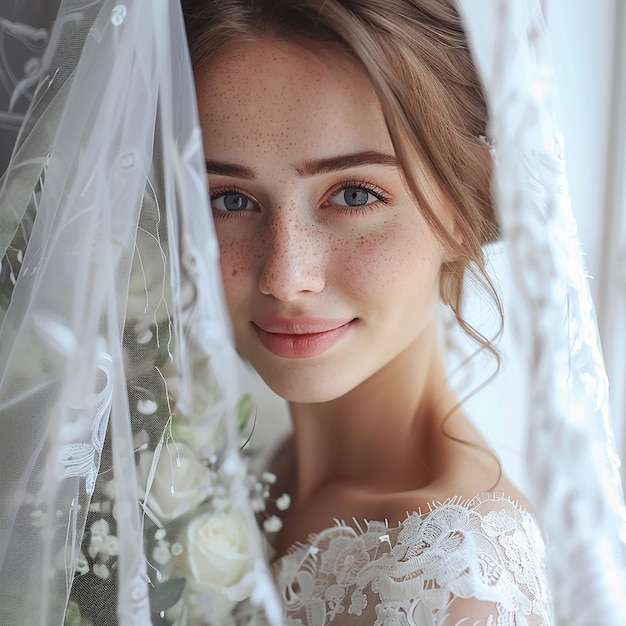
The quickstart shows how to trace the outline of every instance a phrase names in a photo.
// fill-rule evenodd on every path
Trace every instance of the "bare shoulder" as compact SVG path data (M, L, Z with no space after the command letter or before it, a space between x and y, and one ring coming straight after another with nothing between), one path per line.
M487 500L511 503L518 510L534 514L532 503L522 491L503 473L501 462L484 442L474 439L471 446L454 440L449 443L450 450L445 470L430 484L423 488L399 494L388 503L392 506L390 522L400 522L413 512L426 512L443 503L451 501L469 504Z
M468 499L472 499L482 494L486 497L490 495L516 503L517 508L533 513L533 508L531 503L521 490L510 480L504 471L502 461L488 444L469 417L460 409L455 414L454 429L450 429L451 438L446 438L444 446L448 461L446 469L432 487L439 492L439 500L455 496Z

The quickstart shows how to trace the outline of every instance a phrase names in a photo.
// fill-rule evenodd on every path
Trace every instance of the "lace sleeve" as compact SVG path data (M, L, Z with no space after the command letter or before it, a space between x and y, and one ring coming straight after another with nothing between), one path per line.
M342 524L310 538L310 543L298 547L278 562L276 572L278 586L283 596L288 624L314 626L359 624L417 626L435 625L448 626L476 624L482 626L552 625L549 595L544 564L545 544L534 517L503 497L481 496L470 501L450 500L432 507L426 514L413 513L398 528L390 529L382 522L368 522L360 531Z

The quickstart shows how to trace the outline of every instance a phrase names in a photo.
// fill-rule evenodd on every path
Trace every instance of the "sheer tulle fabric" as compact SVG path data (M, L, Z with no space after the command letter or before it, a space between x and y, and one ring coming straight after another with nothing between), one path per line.
M1 314L0 355L0 622L10 624L70 624L227 623L232 620L279 624L290 616L280 608L251 508L237 422L242 409L217 263L217 248L210 215L192 77L178 4L167 0L137 0L126 4L101 0L64 0L41 65L40 82L0 191ZM476 48L489 94L497 156L496 193L517 290L512 315L526 372L529 487L546 535L557 625L626 623L622 594L625 572L623 509L608 427L606 385L589 292L583 276L552 113L551 85L537 2L465 2L461 3L471 38L490 39ZM496 609L492 623L548 623L544 585L524 596L533 607L504 622ZM210 537L235 546L227 567L210 552ZM369 611L384 624L403 623L400 614L375 605L370 596ZM349 529L324 532L330 543L316 546L321 563L332 559L331 541ZM461 618L452 611L432 612L433 623L454 623ZM514 508L510 516L520 528L531 528L533 519ZM537 539L530 554L540 559L544 545ZM249 599L234 617L230 610L243 598ZM297 618L311 624L311 612Z
M549 563L557 620L561 624L618 624L626 622L626 603L618 590L626 585L626 517L609 416L608 387L589 287L584 273L579 241L569 202L561 137L557 124L558 102L540 3L490 3L490 10L474 0L461 3L487 92L490 109L490 137L496 147L496 172L494 187L514 288L514 300L509 307L509 321L514 331L514 349L521 358L525 375L526 467L530 497L550 543ZM486 24L496 24L496 29L485 29Z
M217 247L210 216L193 83L179 7L173 1L137 1L129 3L64 1L50 40L50 58L1 190L4 241L3 291L12 290L0 333L0 420L2 424L0 576L2 624L62 624L77 563L91 559L72 596L73 603L87 608L92 623L136 624L151 623L148 590L162 580L149 546L159 526L169 519L149 493L156 491L155 477L175 484L159 473L161 454L172 469L204 460L222 464L232 484L229 496L244 525L248 543L263 576L264 561L255 521L245 495L236 427L237 390L233 351L218 278ZM150 454L141 485L135 460L145 452ZM196 431L212 433L202 449L193 449ZM189 509L210 492L206 489L180 505ZM90 553L80 552L85 529L91 534Z

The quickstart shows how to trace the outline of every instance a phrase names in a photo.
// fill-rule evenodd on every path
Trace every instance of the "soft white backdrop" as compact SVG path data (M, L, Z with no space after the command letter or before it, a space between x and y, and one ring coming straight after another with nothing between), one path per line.
M559 88L567 168L573 212L578 222L580 237L586 255L592 293L595 300L610 384L616 442L622 457L626 454L626 35L626 0L548 0L546 12Z

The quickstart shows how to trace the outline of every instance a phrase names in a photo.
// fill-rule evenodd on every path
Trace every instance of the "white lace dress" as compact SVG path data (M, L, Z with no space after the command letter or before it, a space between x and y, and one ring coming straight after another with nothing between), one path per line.
M469 500L454 499L432 506L430 512L410 514L399 527L391 529L383 522L368 522L358 531L342 523L311 537L307 545L299 545L275 564L276 580L283 597L287 624L294 626L359 625L390 626L497 626L552 625L550 596L547 584L545 564L545 545L535 518L506 498L489 494Z

